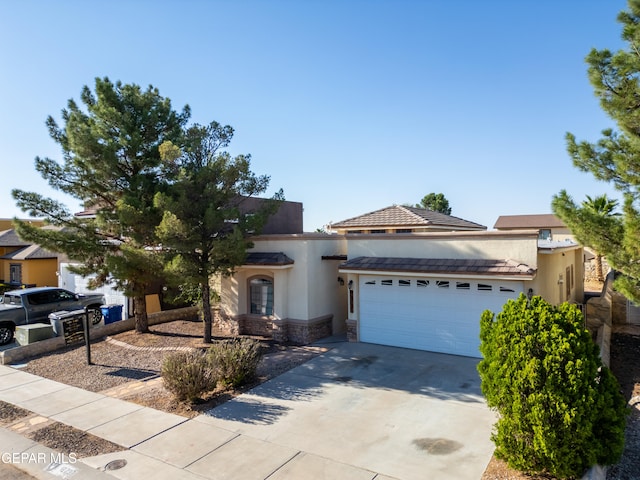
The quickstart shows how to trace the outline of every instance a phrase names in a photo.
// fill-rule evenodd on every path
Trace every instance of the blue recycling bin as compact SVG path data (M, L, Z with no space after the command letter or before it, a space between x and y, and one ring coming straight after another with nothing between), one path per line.
M101 312L104 318L105 325L118 321L122 319L122 313L123 305L101 305Z

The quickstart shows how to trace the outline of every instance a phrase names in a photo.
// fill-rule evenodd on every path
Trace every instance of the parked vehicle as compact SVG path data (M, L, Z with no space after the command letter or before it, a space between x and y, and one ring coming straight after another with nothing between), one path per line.
M67 310L90 309L89 317L93 324L99 323L102 319L102 313L100 307L105 301L103 294L78 294L56 287L37 287L7 291L0 299L0 345L10 343L13 339L16 326L37 323L49 323L49 314L58 311Z

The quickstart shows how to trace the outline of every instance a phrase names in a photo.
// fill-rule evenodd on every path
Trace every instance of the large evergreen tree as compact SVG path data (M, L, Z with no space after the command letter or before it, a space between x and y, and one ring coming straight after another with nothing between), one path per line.
M624 199L623 214L619 217L603 217L575 203L564 190L554 197L552 205L554 211L586 246L590 247L606 257L609 264L621 274L615 282L615 288L630 299L640 303L640 215L638 202L640 198L640 101L640 4L640 0L628 0L628 10L620 13L617 20L623 25L622 38L629 46L614 53L608 50L593 49L587 57L589 79L604 111L616 122L618 129L604 129L600 140L595 143L577 141L574 135L567 133L568 151L576 167L582 171L591 172L597 179L610 182L622 193Z
M167 263L168 270L181 286L197 288L197 299L200 303L204 322L204 343L211 343L212 326L210 278L214 275L230 275L237 266L242 265L246 257L246 250L252 246L248 236L259 233L269 215L275 211L282 196L281 191L270 201L265 201L259 209L250 212L242 208L242 204L246 199L264 193L269 183L269 176L257 176L250 171L250 155L240 155L233 157L219 149L227 147L233 135L232 127L213 122L207 126L195 125L186 131L182 149L167 141L161 148L163 158L173 162L179 170L178 177L166 192L157 194L156 203L165 212L162 221L156 231L164 249L171 260Z
M12 193L20 208L31 215L41 217L59 229L37 229L28 223L17 221L17 231L22 238L37 243L50 250L67 254L70 259L81 263L76 272L85 275L94 274L96 286L112 280L133 300L137 332L148 331L145 297L148 288L163 270L154 229L161 222L161 213L154 205L155 194L166 187L166 175L170 166L162 162L158 147L165 141L179 141L190 114L188 105L179 113L173 110L170 100L161 96L151 85L144 92L137 84L112 83L107 77L95 79L95 93L85 86L81 93L82 107L71 98L62 113L62 128L50 116L46 122L51 137L62 148L63 162L37 157L34 166L53 188L76 198L95 211L95 218L74 218L63 204L34 193L15 189Z

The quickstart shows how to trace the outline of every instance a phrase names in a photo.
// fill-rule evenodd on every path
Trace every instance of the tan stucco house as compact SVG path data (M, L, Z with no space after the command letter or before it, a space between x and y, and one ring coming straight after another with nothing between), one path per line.
M393 206L365 214L371 221L358 217L331 226L341 234L309 234L265 235L255 238L246 263L232 277L219 279L217 287L222 296L216 318L220 326L236 333L251 333L271 335L278 339L306 343L331 334L347 333L349 340L375 343L476 357L479 356L479 317L486 308L498 312L506 301L521 294L539 295L554 304L566 301L580 303L583 297L582 279L583 275L582 247L570 241L540 240L538 230L487 231L484 226L446 215L431 216L412 207ZM429 224L420 226L421 218Z

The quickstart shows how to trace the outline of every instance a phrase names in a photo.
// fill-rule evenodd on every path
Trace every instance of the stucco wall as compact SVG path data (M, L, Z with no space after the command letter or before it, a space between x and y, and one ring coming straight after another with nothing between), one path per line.
M27 277L27 281L24 280L24 269L23 272L23 283L35 284L38 286L57 286L58 280L56 273L57 269L57 258L52 259L30 260L23 262L28 271Z
M539 254L538 272L537 277L530 283L535 295L541 295L548 303L557 304L567 301L577 303L582 303L584 295L583 281L584 271L584 265L582 259L582 248L562 252L546 253ZM572 280L566 278L566 269L571 267L573 264L573 281L569 298L566 294L566 282Z
M513 259L526 264L533 268L537 268L537 232L450 232L442 233L416 234L408 236L354 235L349 236L349 247L348 255L350 259L362 256L404 257L427 258L468 259Z
M34 284L37 286L57 286L58 280L56 275L57 265L57 259L53 258L51 259L13 260L6 260L2 262L2 270L0 273L0 279L4 279L8 283L10 279L10 264L21 264L22 276L21 283L26 284Z
M329 315L333 316L333 332L338 333L346 331L346 301L347 289L346 284L341 286L337 280L339 260L323 260L322 256L346 254L346 240L342 235L304 234L300 235L265 235L255 238L253 252L282 252L295 261L293 265L281 267L239 267L234 276L221 281L221 306L226 314L232 316L248 314L248 280L256 276L267 276L274 280L274 319L309 320Z

